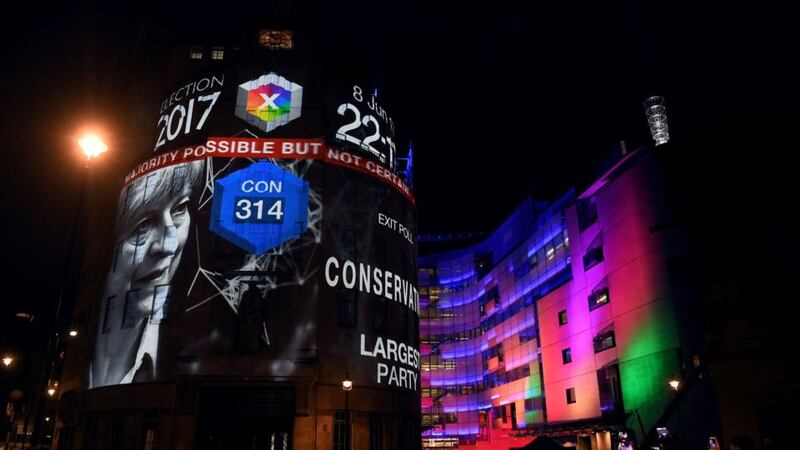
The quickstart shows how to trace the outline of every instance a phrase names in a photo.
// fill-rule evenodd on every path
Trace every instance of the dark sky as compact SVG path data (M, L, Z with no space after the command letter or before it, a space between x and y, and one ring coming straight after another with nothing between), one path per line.
M492 1L469 6L463 2L325 2L292 6L294 17L326 38L327 51L359 55L383 65L387 89L394 89L395 115L402 133L414 140L415 176L420 232L490 231L527 195L550 201L570 187L589 181L599 163L622 138L632 149L650 142L640 102L650 94L665 96L673 140L714 129L739 116L771 111L798 102L798 3L786 0L738 5L731 2L548 2ZM151 6L74 5L46 6L33 2L13 14L4 14L2 35L5 45L0 83L4 164L2 187L4 285L9 287L2 314L26 304L38 310L54 303L61 280L82 167L73 145L75 133L87 123L101 123L113 145L125 146L125 109L119 105L142 27L167 42L189 29L204 27L235 27L245 14L252 20L255 2ZM274 10L264 6L260 14L267 18Z

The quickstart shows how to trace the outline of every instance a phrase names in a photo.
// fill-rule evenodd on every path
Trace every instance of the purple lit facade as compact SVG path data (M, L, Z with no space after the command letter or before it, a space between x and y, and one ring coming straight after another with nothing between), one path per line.
M666 383L671 376L689 377L693 360L691 338L675 310L684 306L673 294L670 263L675 233L663 227L665 212L659 167L649 149L627 155L580 195L571 191L549 205L527 200L490 236L479 243L460 250L426 255L420 258L421 323L423 447L462 446L517 447L543 433L573 442L579 449L611 449L618 430L628 428L639 442L662 421L675 396Z

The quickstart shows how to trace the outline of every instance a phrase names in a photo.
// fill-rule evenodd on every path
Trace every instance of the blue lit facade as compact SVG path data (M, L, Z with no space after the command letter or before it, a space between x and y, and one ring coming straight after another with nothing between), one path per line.
M484 440L492 428L525 429L544 422L539 333L535 301L572 279L570 251L565 210L574 200L574 192L570 192L549 205L527 199L488 239L464 249L420 257L419 263L421 360L423 445L438 446Z

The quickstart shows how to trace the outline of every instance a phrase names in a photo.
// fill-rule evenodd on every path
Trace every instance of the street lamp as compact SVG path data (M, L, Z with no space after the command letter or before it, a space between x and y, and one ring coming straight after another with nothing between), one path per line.
M342 381L342 388L344 391L348 391L352 390L353 384L352 380L349 379L349 375L348 375L345 380Z
M351 422L349 411L349 393L353 387L353 382L350 378L348 370L346 373L345 379L341 382L342 388L345 393L345 424L346 428L345 439L345 448L349 450L351 447L351 441L352 437Z
M100 137L95 134L87 134L79 139L78 143L87 159L87 161L100 155L108 150L107 146Z
M2 363L7 367L8 367L14 362L14 358L10 356L7 355L2 358Z
M80 137L77 142L85 158L84 171L80 187L77 207L75 211L65 264L63 278L56 307L54 322L55 329L48 341L46 355L46 361L43 367L39 384L40 388L33 415L34 419L31 439L34 443L38 442L45 404L49 397L54 397L58 387L57 383L48 382L44 390L46 380L61 376L56 371L56 360L61 345L62 309L66 301L66 295L74 266L73 261L76 257L76 249L82 215L90 173L90 161L108 151L108 147L97 134L87 133ZM67 334L74 338L78 334L76 329L69 329ZM22 433L28 434L27 420ZM43 396L45 392L48 397Z
M668 382L668 384L673 390L675 394L675 406L677 410L677 414L678 418L680 434L679 435L679 442L684 443L684 431L682 421L680 403L678 400L678 391L682 382L673 374Z

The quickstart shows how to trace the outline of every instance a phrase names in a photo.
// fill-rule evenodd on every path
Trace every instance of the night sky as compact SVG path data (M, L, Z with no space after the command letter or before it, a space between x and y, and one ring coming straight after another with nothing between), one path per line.
M674 142L706 132L737 132L724 126L746 117L783 111L799 101L797 58L800 33L797 3L786 0L741 6L726 2L619 2L483 2L474 6L453 2L381 2L294 4L294 18L325 39L325 51L360 56L381 66L386 74L382 82L395 99L394 112L401 134L413 140L415 155L415 182L420 232L491 231L527 196L551 201L569 188L583 186L594 177L596 168L622 139L630 150L651 143L640 103L649 95L664 95ZM252 21L255 2L225 2L225 9L199 3L172 7L46 6L32 3L3 19L2 120L3 171L2 190L4 297L1 301L3 320L21 308L44 312L52 309L60 286L83 166L73 142L80 128L95 122L105 129L111 143L108 161L131 157L113 154L115 147L130 148L122 93L129 79L140 34L168 43L189 28L214 27L233 29L246 13ZM265 7L262 13L266 18L275 10ZM111 162L98 162L98 171Z

